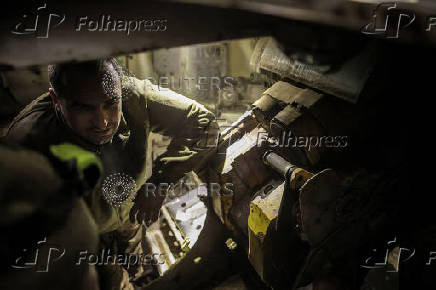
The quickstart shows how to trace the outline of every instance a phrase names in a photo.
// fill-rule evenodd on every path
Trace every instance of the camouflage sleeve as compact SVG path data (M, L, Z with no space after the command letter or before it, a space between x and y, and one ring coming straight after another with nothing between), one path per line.
M153 182L173 183L192 170L196 171L202 168L207 161L209 156L213 154L216 147L219 132L219 128L214 115L202 105L195 101L168 89L159 88L147 80L145 81L146 99L146 105L149 117L149 121L150 131L172 137L172 140L166 152L162 155L156 161L152 176Z

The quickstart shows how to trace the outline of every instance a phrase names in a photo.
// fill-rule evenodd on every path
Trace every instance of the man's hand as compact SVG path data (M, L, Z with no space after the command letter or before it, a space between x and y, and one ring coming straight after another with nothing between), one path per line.
M167 190L158 184L154 182L146 182L138 191L135 200L134 204L130 211L130 220L132 223L136 220L140 225L144 221L146 226L149 226L158 219L161 206L166 196Z

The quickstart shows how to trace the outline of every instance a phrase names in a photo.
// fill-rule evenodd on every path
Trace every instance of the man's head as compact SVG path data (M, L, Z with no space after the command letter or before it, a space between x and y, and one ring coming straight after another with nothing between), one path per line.
M114 59L104 59L77 63L54 64L48 66L48 76L51 87L49 90L52 100L60 110L68 126L77 134L86 140L96 145L100 145L110 142L117 131L121 118L122 107L121 94L122 90L121 87L122 73L121 68Z

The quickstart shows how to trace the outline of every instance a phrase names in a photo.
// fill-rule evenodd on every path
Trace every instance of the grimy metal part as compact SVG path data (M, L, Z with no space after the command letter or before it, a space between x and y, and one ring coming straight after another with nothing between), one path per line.
M279 173L285 178L289 177L292 173L297 167L286 160L282 157L276 153L272 151L268 151L264 154L263 159L264 163L266 164Z

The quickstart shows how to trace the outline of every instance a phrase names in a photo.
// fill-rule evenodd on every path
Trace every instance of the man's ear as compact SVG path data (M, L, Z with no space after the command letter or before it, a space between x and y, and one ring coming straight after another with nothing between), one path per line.
M52 100L54 104L58 104L59 103L59 99L55 93L53 88L49 88L49 93Z

